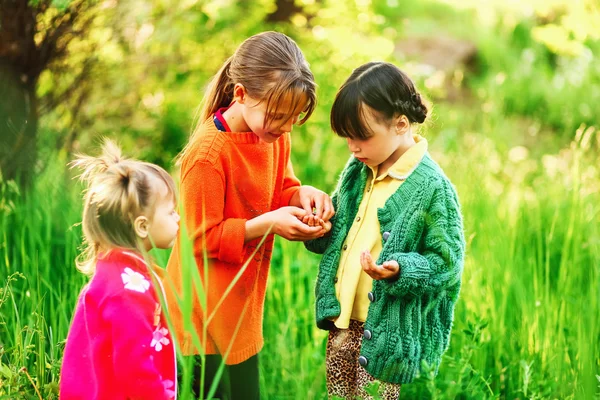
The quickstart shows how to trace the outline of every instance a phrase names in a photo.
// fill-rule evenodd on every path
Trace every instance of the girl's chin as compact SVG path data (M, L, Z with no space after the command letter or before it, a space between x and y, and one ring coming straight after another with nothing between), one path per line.
M278 135L270 133L271 132L265 132L260 136L262 140L268 143L273 143L279 139L282 135L283 134L278 134Z

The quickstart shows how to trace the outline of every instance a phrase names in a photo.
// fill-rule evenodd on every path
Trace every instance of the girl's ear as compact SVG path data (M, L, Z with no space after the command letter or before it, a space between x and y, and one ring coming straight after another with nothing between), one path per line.
M244 104L245 101L247 97L246 89L245 88L242 84L238 83L236 83L234 87L233 94L233 98L237 103Z
M397 117L396 117L395 121L396 133L400 135L404 134L410 130L410 122L406 116L405 115L401 115Z
M148 236L149 223L148 219L144 216L139 216L135 219L134 224L134 229L136 233L136 235L142 239L146 239Z

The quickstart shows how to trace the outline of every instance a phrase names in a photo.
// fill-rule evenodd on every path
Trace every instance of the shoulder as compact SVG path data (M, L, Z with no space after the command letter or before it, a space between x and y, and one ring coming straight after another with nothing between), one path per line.
M422 162L423 166L423 170L427 171L429 177L429 181L432 188L432 196L429 205L430 212L437 210L445 210L444 212L451 210L460 213L460 204L457 191L449 178L438 163L434 161L428 153L427 153Z
M228 136L223 134L216 128L211 116L196 128L195 133L191 139L190 147L182 161L182 172L192 167L197 163L207 163L212 165L216 164L220 156L226 149L228 140Z
M456 189L455 187L440 165L428 154L426 155L427 159L425 161L426 163L432 171L432 173L435 178L436 185L438 190L445 193L448 196L452 197L456 197Z
M138 253L123 249L114 249L98 260L95 275L91 284L95 292L101 291L104 298L134 294L147 294L152 295L152 281L148 267L144 259Z
M453 187L449 179L441 167L431 156L429 152L427 152L417 167L411 175L412 179L422 184L429 186L433 189L438 190L446 190Z

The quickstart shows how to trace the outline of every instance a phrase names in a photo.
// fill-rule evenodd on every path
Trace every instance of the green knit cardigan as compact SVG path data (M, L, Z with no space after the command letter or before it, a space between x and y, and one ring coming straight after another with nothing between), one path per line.
M465 243L459 202L454 188L439 166L427 153L406 180L378 211L383 247L377 262L378 266L388 260L396 260L400 266L400 273L395 280L374 280L372 291L369 295L370 304L366 321L359 362L375 379L400 384L413 382L424 362L437 373L442 356L448 347L455 305L458 299L464 262ZM361 202L367 178L367 166L352 157L341 174L337 188L332 197L336 212L332 220L332 230L328 236L304 243L310 251L323 255L320 265L316 285L316 320L319 328L328 330L334 327L331 319L339 316L341 310L334 285L343 245Z

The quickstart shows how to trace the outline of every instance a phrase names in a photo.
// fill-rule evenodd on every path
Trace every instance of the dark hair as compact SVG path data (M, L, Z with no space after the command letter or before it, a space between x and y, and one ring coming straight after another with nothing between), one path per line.
M369 62L355 69L339 90L334 101L331 112L330 121L332 129L338 136L356 139L368 139L372 134L371 130L364 124L365 105L376 111L379 117L387 121L398 115L405 115L411 123L423 123L427 117L428 109L410 78L395 65L385 62Z
M244 41L224 64L211 81L203 100L198 125L194 131L192 138L200 125L201 125L220 108L230 105L234 97L233 91L236 83L242 84L250 97L266 102L267 112L275 109L287 95L292 95L291 106L284 119L289 121L304 95L308 100L303 116L297 124L302 124L310 117L314 110L317 102L316 91L316 84L308 63L298 45L285 34L273 31L267 31L250 37ZM275 118L274 113L267 113L264 123L265 126ZM179 156L183 157L190 147L191 140Z

